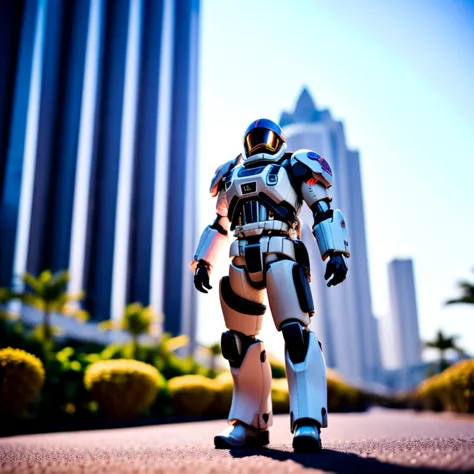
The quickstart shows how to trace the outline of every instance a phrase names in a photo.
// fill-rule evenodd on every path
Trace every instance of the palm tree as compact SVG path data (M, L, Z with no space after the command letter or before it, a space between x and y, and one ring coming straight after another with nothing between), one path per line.
M444 335L442 331L438 330L437 334L434 340L424 342L424 348L430 348L435 349L439 351L439 364L440 372L445 369L448 365L445 358L445 351L452 350L463 355L464 351L456 345L456 340L459 336L449 336Z
M474 283L466 281L462 281L458 283L458 286L461 290L461 298L453 299L446 301L446 304L457 304L459 303L474 304Z
M149 334L152 328L153 323L158 321L159 315L150 307L152 306L145 307L138 302L128 304L125 308L121 319L117 321L113 320L104 321L100 325L101 329L106 330L117 329L121 329L129 333L132 340L132 355L134 359L137 359L139 347L138 341L140 337L145 334Z
M67 285L69 281L69 271L60 271L54 274L49 270L45 270L37 277L27 272L22 277L23 282L30 288L28 291L17 293L17 297L24 303L34 307L41 311L43 316L43 322L40 328L42 333L42 337L47 344L51 344L53 333L50 319L52 313L57 312L61 313L67 316L72 316L81 321L86 321L89 315L85 311L78 309L70 304L73 301L78 301L84 299L84 292L72 293L67 293Z

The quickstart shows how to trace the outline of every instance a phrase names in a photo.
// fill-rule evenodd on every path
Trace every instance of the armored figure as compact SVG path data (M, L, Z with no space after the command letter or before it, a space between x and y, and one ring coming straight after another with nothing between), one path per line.
M285 361L290 401L290 429L294 434L293 447L296 452L316 452L321 450L320 430L327 426L327 401L326 368L321 346L315 334L308 328L314 309L310 288L310 264L307 251L299 236L299 214L304 200L314 214L313 232L323 260L328 260L325 276L328 286L337 285L345 279L349 254L346 225L341 211L330 209L331 196L329 192L333 179L330 165L316 152L304 149L288 153L285 136L277 124L267 119L259 119L252 123L245 132L242 153L217 169L210 188L211 195L217 198L216 219L202 234L192 264L195 288L204 293L210 288L210 274L223 248L229 248L229 231L237 238L230 245L230 273L220 280L220 300L227 330L221 337L222 355L229 361L234 384L228 427L214 438L216 448L235 448L269 444L269 428L272 424L271 387L271 371L262 340L257 339L266 307L263 303L265 288L276 329L282 332L285 343Z

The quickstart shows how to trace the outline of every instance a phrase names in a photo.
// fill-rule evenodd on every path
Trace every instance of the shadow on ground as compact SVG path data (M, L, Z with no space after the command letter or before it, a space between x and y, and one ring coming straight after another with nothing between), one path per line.
M258 448L260 449L230 450L230 454L235 458L241 458L251 456L264 456L275 460L282 461L291 460L307 468L311 468L341 474L353 474L355 473L374 474L386 473L391 474L408 474L412 473L433 474L443 474L452 473L452 471L424 467L406 466L380 461L372 457L362 457L356 454L337 451L329 449L324 449L321 453L315 454L296 454L292 452L269 448Z

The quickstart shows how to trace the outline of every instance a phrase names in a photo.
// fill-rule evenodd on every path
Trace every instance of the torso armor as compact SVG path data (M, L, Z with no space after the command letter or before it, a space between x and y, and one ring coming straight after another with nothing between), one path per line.
M237 237L248 237L252 235L266 235L286 233L296 228L298 221L297 217L302 205L302 201L291 181L291 167L288 159L279 164L269 163L264 163L250 167L238 165L229 172L224 182L224 187L229 208L228 217L231 223L231 229Z

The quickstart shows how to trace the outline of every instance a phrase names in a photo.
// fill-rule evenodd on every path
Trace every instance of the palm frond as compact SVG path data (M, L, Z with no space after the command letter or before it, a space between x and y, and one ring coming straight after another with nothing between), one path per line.
M166 343L166 349L170 351L173 351L186 345L189 343L189 337L186 335L181 335L179 336L173 337L167 340Z
M18 298L18 293L13 290L9 288L0 288L0 304L6 304L15 299Z
M40 280L30 273L29 272L25 272L21 277L24 283L31 287L35 292L39 294L42 292L43 288L43 284Z

